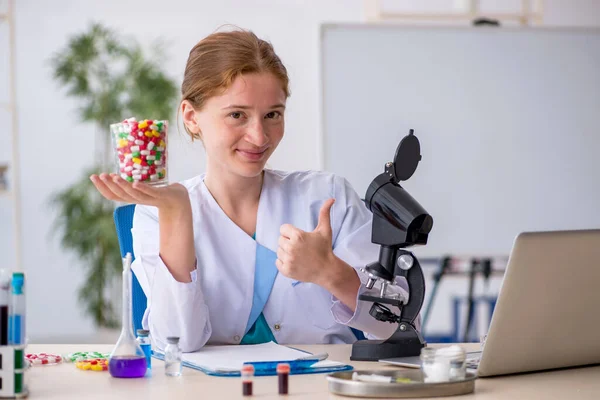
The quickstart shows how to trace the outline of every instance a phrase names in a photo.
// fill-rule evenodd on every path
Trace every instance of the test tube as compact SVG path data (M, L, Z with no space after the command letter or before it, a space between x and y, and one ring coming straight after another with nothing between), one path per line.
M24 288L24 274L21 272L14 272L11 283L12 290L9 323L9 336L8 340L10 345L20 345L25 344L25 336L26 338L25 325L26 311L25 296L23 288Z
M286 363L278 364L276 369L278 377L278 382L279 394L288 394L289 386L289 381L290 365Z
M252 396L253 392L253 383L254 369L253 365L248 364L242 366L241 373L243 389L243 396Z
M0 345L4 346L8 345L9 321L9 305L11 281L11 275L8 270L2 269L0 272Z

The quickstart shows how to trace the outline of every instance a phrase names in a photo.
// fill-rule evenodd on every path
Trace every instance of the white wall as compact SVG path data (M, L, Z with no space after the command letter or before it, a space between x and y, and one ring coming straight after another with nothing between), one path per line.
M254 30L260 36L271 41L288 68L291 78L292 96L288 104L286 137L270 162L271 167L286 169L319 168L318 146L319 116L319 23L324 22L356 22L362 20L363 2L359 0L265 0L243 1L172 0L168 2L156 0L110 0L100 1L56 0L50 1L18 0L16 14L17 54L17 84L21 162L23 266L28 276L28 326L30 339L38 342L79 340L94 331L91 321L83 315L77 301L76 290L82 279L83 265L73 256L62 251L52 233L53 212L48 208L48 199L51 194L75 181L91 162L93 151L93 127L77 122L76 102L67 98L52 80L48 60L59 49L64 47L69 37L86 29L91 21L98 21L146 43L160 36L169 41L167 48L170 57L164 63L171 76L180 82L189 49L199 40L222 24L230 23ZM203 153L199 145L192 146L179 135L171 135L171 178L178 181L203 171ZM569 24L597 22L600 2L586 1L565 2L555 0L547 2L547 14L554 20ZM3 211L0 215L0 241L3 245L11 241L10 214ZM0 247L3 261L9 264L11 247ZM0 43L0 49L3 60L7 51L5 43ZM0 198L0 208L5 210L9 203ZM6 131L0 132L0 140L7 142ZM572 8L584 10L580 12L564 11ZM407 3L420 4L416 0Z

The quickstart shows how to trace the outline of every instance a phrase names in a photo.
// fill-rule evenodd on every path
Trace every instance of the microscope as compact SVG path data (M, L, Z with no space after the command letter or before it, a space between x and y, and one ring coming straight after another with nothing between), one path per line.
M362 293L358 300L373 302L370 312L371 316L380 321L399 324L393 335L385 340L360 340L354 343L350 359L356 361L376 361L384 358L418 356L426 343L415 327L415 321L423 304L425 292L425 281L421 267L416 257L404 248L419 245L425 245L433 225L433 219L426 211L398 182L407 180L413 175L421 158L419 141L411 129L398 145L393 162L386 163L384 172L376 177L368 187L365 198L366 205L373 214L372 231L372 242L380 245L379 260L367 265L362 271L368 275L366 289L372 289L379 280L381 284L378 295ZM409 291L409 298L407 302L399 297L397 293L388 292L389 287L395 284L396 277L403 277L407 280ZM390 306L395 306L400 310L398 315L391 311Z

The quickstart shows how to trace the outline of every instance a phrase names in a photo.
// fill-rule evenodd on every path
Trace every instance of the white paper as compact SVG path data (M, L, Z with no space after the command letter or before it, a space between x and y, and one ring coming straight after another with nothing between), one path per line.
M240 371L244 362L277 361L291 361L302 357L306 357L309 353L277 344L273 342L263 344L247 345L205 346L197 352L191 353L184 353L182 359L186 362L193 364L207 370L218 372L227 372ZM341 363L332 361L325 360L313 364L312 367L331 367L345 365Z

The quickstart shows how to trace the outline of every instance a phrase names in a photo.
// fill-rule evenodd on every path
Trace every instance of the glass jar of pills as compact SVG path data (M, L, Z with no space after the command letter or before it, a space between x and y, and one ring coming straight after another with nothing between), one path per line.
M466 374L466 353L464 349L457 345L445 347L436 349L428 347L422 348L421 355L422 364L421 368L423 373L424 382L444 382L460 380L464 379Z
M138 121L134 118L130 118L121 122L110 125L112 141L115 157L117 173L124 179L130 182L139 181L154 186L166 186L168 182L167 157L167 143L168 121L164 120L150 120L146 119Z

